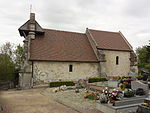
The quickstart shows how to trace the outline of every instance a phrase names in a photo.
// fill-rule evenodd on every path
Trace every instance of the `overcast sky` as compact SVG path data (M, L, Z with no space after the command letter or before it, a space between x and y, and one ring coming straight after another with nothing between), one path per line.
M103 30L108 31L112 31L116 32L121 31L134 48L134 49L139 46L145 45L149 43L148 40L150 40L150 0L0 0L0 28L1 26L0 33L0 46L6 42L10 42L16 44L22 43L24 37L20 37L18 30L19 27L26 22L29 18L30 8L30 4L32 4L32 12L36 14L36 19L40 25L44 28L63 30L77 32L84 32L87 27L91 29Z

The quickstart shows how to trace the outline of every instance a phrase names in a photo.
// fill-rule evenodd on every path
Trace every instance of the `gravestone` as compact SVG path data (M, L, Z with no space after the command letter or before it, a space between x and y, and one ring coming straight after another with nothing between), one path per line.
M135 92L138 88L142 88L145 92L146 97L148 97L149 90L148 85L149 84L145 84L139 81L131 81L131 87Z
M114 88L118 87L119 82L114 80L109 80L108 83L108 87L113 87Z
M79 79L76 84L76 88L87 88L88 84L88 80L84 79Z

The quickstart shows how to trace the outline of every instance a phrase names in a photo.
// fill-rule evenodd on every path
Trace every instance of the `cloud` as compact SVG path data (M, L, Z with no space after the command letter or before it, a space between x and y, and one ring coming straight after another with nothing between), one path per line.
M127 4L126 5L126 9L125 7L126 14L132 17L138 18L142 19L140 18L145 18L145 16L148 17L146 16L150 16L149 9L150 11L149 3L150 5L150 1L148 0L128 0Z
M149 6L150 2L149 0L43 0L18 0L14 0L11 4L9 0L0 1L0 26L2 27L0 35L0 45L8 41L18 44L18 43L22 43L23 37L19 37L18 28L29 19L30 5L32 3L32 12L36 12L36 19L40 25L44 28L54 29L58 29L70 31L85 32L86 27L94 29L113 31L117 31L121 30L127 39L134 47L141 46L148 43L149 37L150 21L150 16L149 12L150 8Z

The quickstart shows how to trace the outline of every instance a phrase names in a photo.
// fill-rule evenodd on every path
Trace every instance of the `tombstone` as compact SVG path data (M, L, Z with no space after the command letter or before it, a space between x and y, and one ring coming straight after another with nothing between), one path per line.
M76 88L87 88L88 82L88 80L84 79L79 79L76 84Z
M147 98L149 93L148 84L145 84L139 81L131 81L131 87L135 92L138 88L142 88L144 90L145 94L145 95Z
M108 87L113 87L114 88L118 87L119 81L117 81L109 80L108 83Z

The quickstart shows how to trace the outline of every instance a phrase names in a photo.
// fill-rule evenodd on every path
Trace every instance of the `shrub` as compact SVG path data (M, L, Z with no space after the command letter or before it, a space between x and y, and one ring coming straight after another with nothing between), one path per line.
M150 63L149 63L145 65L146 68L150 68Z
M88 82L90 83L97 82L106 81L108 80L104 77L91 77L93 78L89 78Z
M50 83L50 87L58 87L63 85L70 86L74 86L76 84L72 81L53 81L51 82Z

